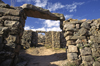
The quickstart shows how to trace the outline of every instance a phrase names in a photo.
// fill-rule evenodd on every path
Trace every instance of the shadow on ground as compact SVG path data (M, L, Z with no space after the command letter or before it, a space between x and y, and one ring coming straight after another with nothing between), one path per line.
M33 52L30 52L30 54L26 53L26 50L21 50L21 52L20 52L20 57L24 58L27 61L27 65L26 66L59 66L57 65L59 63L59 61L66 60L66 53L64 52L63 53L54 53L55 54L45 55L45 52L44 55L39 54L39 52L37 51L37 54L34 55L34 49ZM41 47L41 46L38 46ZM46 50L46 49L45 49ZM41 52L41 51L40 51ZM49 52L48 53L49 53ZM56 64L57 63L57 64Z

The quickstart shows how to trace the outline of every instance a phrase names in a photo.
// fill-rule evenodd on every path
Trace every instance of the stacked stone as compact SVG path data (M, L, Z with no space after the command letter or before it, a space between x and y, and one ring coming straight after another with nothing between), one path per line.
M77 55L78 51L76 44L74 43L75 39L72 39L73 33L75 28L75 24L71 23L70 24L71 20L68 20L64 21L63 25L64 23L63 31L64 29L64 36L67 42L66 44L67 52L67 57L69 61L73 61L79 58L77 56L79 55ZM75 21L77 20L72 20ZM68 48L67 49L67 47L68 47Z
M60 48L60 32L52 31L52 48Z
M50 31L48 32L46 32L45 35L45 46L49 48L52 48L52 32Z
M37 40L37 33L32 31L33 30L25 30L24 32L21 40L22 42L21 41L22 48L26 49L33 46L36 46L37 42L36 44Z
M74 61L78 63L78 65L93 66L91 65L95 66L99 66L100 64L100 52L99 48L100 50L100 44L99 46L100 41L99 38L100 40L99 34L100 36L100 19L94 20L85 20L87 19L81 20L73 19L69 19L63 22L63 27L64 35L67 41L67 45L66 46L68 47L67 52L67 57L69 61Z
M61 48L65 48L66 46L66 40L64 36L63 32L60 32L60 46Z
M7 4L6 4L1 1L0 2L0 66L2 66L6 64L9 66L10 63L13 63L10 65L13 65L17 63L14 61L17 61L17 57L20 49L21 41L20 42L23 33L24 27L23 29L26 17L22 9L20 8L19 8L15 7L17 8L11 7ZM13 60L13 61L10 60L14 59Z

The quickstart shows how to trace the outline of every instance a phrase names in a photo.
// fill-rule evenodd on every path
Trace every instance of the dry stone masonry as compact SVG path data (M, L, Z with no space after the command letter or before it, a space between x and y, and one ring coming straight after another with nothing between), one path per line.
M54 13L48 12L50 11L39 7L36 7L36 6L29 4L25 4L19 7L12 7L7 4L6 4L1 0L0 1L0 66L16 66L17 60L18 62L18 57L21 45L21 42L23 41L21 41L24 29L25 21L28 15L28 17L31 17L40 18L44 19L59 20L65 20L64 16L63 15L63 14Z
M38 41L37 42L38 37L36 36L38 36L37 32L36 32L29 30L25 30L23 33L22 39L21 40L21 44L23 49L28 49L30 47L36 46Z
M23 29L24 26L26 17L24 12L23 9L11 7L9 5L2 2L0 2L0 66L4 66L6 63L6 65L10 65L11 64L9 63L13 63L11 65L14 65L17 63L13 61L17 61L17 57L20 49L21 42L21 38L23 34L24 28Z
M85 19L81 20L73 19L69 19L65 21L63 21L63 25L62 25L65 38L67 42L66 45L67 48L68 46L67 51L67 56L68 60L73 62L77 62L78 66L100 66L100 19L94 20L96 19L92 20L87 20Z
M21 45L26 48L37 44L37 33L39 32L29 31L24 31L25 19L26 21L27 16L30 17L32 17L44 19L56 20L60 20L60 27L62 30L62 32L57 32L53 31L45 32L45 46L55 48L66 47L67 49L67 59L71 62L76 62L77 64L77 66L100 66L100 19L95 20L85 20L87 19L81 20L73 19L69 19L65 21L64 21L65 19L63 14L54 13L48 12L50 11L30 4L25 4L19 7L12 7L0 0L0 66L16 66L16 65L18 62L18 57L21 46Z
M59 48L63 47L63 49L66 45L65 46L66 41L64 37L62 32L51 31L45 32L47 31L35 31L29 30L25 30L22 37L21 42L22 48L26 49L30 47L35 46L36 47L38 43L39 43L43 42L46 47L51 48ZM45 33L45 35L44 36L40 36L42 35L37 33Z
M54 48L60 48L60 32L52 31L48 31L50 32L46 32L45 35L45 46L51 48L49 47Z

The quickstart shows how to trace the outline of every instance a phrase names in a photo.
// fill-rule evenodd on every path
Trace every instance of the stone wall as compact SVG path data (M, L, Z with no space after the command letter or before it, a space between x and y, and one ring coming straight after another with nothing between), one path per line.
M66 40L64 36L63 32L60 32L60 47L62 48L66 48Z
M62 32L50 31L49 32L45 32L45 36L43 37L42 35L42 38L41 37L38 37L39 35L37 31L35 32L30 30L25 30L22 37L22 40L21 41L22 43L21 44L24 49L30 48L28 47L37 46L38 43L39 43L40 41L43 41L43 42L45 46L50 48L61 48L61 47L63 48L66 47L66 44L65 43L66 43L66 40L65 39ZM44 37L46 38L44 39ZM43 38L43 39L42 39ZM45 42L45 43L44 43Z
M65 39L62 32L52 31L48 31L50 32L46 32L45 35L45 46L47 47L54 48L58 48L65 47L66 40Z
M35 32L31 30L25 30L23 33L23 35L21 41L22 48L26 49L30 47L36 46L37 44L38 37L37 32Z
M78 66L82 66L80 65L87 66L99 66L100 64L100 19L94 20L96 19L92 20L85 20L87 19L81 20L73 19L69 19L65 21L63 21L63 25L61 26L63 26L63 30L66 41L67 41L66 46L67 48L68 46L67 51L67 56L68 60L73 62L77 62Z
M11 7L7 4L6 4L1 1L0 2L0 66L6 66L6 65L10 66L10 63L12 63L11 66L15 66L17 59L20 48L21 42L21 38L24 30L23 26L24 27L26 17L24 11L20 8L19 8L15 7L17 8Z

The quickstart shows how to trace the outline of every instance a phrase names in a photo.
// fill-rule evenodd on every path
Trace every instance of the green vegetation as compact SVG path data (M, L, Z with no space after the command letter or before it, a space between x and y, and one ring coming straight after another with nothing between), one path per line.
M97 61L97 57L93 57L94 61Z

